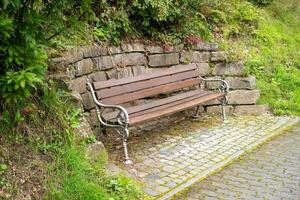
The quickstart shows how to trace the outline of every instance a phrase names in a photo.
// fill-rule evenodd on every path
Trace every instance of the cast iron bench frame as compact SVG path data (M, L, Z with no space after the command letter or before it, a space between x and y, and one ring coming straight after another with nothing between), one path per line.
M184 65L177 67L167 69L143 74L134 77L118 79L112 79L105 81L91 82L87 79L87 86L91 93L96 106L96 114L101 128L114 128L122 137L122 141L125 159L124 164L131 164L132 162L129 157L127 147L127 140L129 136L129 132L128 127L159 117L171 114L197 106L194 116L197 116L199 108L203 103L216 99L220 100L223 121L226 121L225 106L228 102L227 95L229 91L229 86L227 82L221 79L206 79L198 75L196 64ZM124 106L117 104L126 103L169 92L173 92L185 88L189 88L195 86L195 85L200 87L195 90L191 90L187 92L177 94L173 96L155 101L151 104L145 104L138 106L125 108ZM216 82L214 81L222 83L218 89L219 92L206 91L201 89L201 84L207 82ZM101 110L107 108L118 110L110 113L102 113ZM141 109L135 113L132 113L132 118L130 112Z

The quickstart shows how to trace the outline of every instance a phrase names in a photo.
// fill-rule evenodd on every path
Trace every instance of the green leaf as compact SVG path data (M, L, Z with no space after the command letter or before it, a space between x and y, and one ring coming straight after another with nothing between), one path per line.
M24 88L25 88L25 81L22 80L20 83L21 87Z
M9 124L10 120L11 122L9 114L6 110L4 113L3 111L2 119L5 123Z
M8 168L6 164L0 164L0 173L1 173L7 170Z
M20 85L17 83L16 82L14 89L17 90L19 89Z

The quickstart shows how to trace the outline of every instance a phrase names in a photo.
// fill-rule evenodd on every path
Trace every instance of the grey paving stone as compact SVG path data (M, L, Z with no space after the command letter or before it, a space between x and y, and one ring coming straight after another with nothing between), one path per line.
M188 196L191 199L200 200L213 196L216 198L227 199L276 199L299 199L300 195L300 156L299 152L300 144L300 127L297 128L270 141L259 149L249 154L242 157L239 161L232 164L216 174L193 186L184 194L174 199L178 200ZM286 174L286 169L290 169L293 174L292 178ZM202 197L198 195L202 193Z
M167 187L171 191L187 182L191 179L202 174L210 174L218 165L218 163L234 158L234 155L246 148L253 143L261 140L273 131L289 123L294 118L286 117L260 116L254 116L244 117L230 117L227 124L220 123L209 127L202 127L197 131L187 134L186 137L171 137L172 140L167 140L152 146L146 145L129 153L134 157L138 157L134 166L136 172L127 170L134 178L136 175L138 180L143 182L144 187L148 189L151 196L158 196L163 194L164 188L158 191L156 187L161 186ZM288 186L295 185L291 188L299 188L299 184L294 185L298 177L297 168L299 159L290 159L296 157L293 152L289 153L286 150L274 159L268 159L275 153L268 150L269 154L261 153L254 156L255 159L249 158L249 162L245 165L239 165L236 170L227 170L227 173L221 176L210 176L215 178L212 182L223 181L218 185L207 184L216 190L217 195L216 199L227 199L240 197L243 193L239 193L238 189L246 190L248 187L260 192L259 188L266 186L266 181L279 181L283 187L289 187L281 183L283 179L289 178ZM194 192L190 199L205 199L205 195ZM270 176L275 176L274 179L263 176L264 170L268 170ZM288 148L280 142L272 144L275 147ZM296 138L285 141L286 145L299 141ZM280 168L282 162L286 164L285 171ZM249 185L243 185L245 178L248 179ZM278 170L271 170L273 165L277 165ZM202 191L198 187L192 191ZM144 174L144 177L139 177L138 174ZM219 185L227 185L231 189ZM234 178L227 178L232 176L237 176ZM246 194L252 196L252 192ZM274 190L270 187L269 191ZM283 157L287 159L279 159Z
M176 178L180 176L177 174L169 174L168 176L171 178L175 179Z
M174 173L176 173L176 174L181 176L182 175L186 174L186 172L181 170Z
M160 193L159 192L154 190L151 188L144 188L144 192L151 196L156 196Z
M137 176L141 178L143 178L147 176L149 174L144 172L139 172Z
M157 176L161 177L161 178L166 176L170 174L163 171L162 171L158 173L157 172Z
M153 181L161 179L160 178L160 177L156 175L149 175L143 178L145 179L145 180L153 182Z
M178 169L172 166L165 166L161 169L164 171L170 173L172 173L178 170Z
M162 185L166 183L166 182L161 179L157 179L159 180L155 180L156 183L160 185Z
M178 184L173 181L168 181L170 182L166 183L166 186L170 188L174 187Z
M158 186L157 188L156 186L156 191L161 192L159 193L164 193L168 191L169 189L169 187L163 186Z

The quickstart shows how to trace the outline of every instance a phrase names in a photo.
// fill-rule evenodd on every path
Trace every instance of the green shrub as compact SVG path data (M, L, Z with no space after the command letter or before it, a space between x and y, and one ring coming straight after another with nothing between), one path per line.
M255 7L250 3L246 1L233 0L231 1L224 1L220 3L215 5L211 10L212 14L208 16L208 19L213 26L213 29L222 34L222 37L225 37L227 39L239 37L243 37L251 35L257 30L259 13Z
M43 92L42 87L44 83L47 66L47 59L46 47L50 44L52 39L59 35L68 34L67 30L78 30L82 25L81 21L86 21L86 18L90 17L92 12L90 8L90 1L62 0L47 1L35 0L31 1L23 0L18 1L1 1L0 4L0 98L0 116L2 112L6 122L12 121L12 124L16 124L16 122L22 120L21 112L23 108L29 105L32 100L30 97L35 96L36 92Z
M210 37L210 28L201 14L200 11L201 6L214 2L210 0L204 0L200 1L196 0L181 0L177 1L171 0L154 1L150 0L133 0L129 5L126 0L121 0L119 1L104 1L93 5L93 9L99 20L95 25L94 34L98 40L106 41L110 41L117 44L123 38L135 38L133 37L141 38L158 39L165 42L181 42L188 36L192 34L205 39Z
M3 116L2 120L10 126L14 126L20 122L24 120L23 108L27 106L29 97L36 94L35 92L41 87L44 87L44 75L46 70L44 66L40 65L36 65L38 66L33 66L26 69L21 69L17 71L7 71L5 75L0 78L0 96L2 96L2 102L0 102L0 115L1 113L1 104L3 107Z
M274 1L272 0L249 0L252 2L257 5L261 6L265 6L270 4Z
M0 80L0 93L7 103L12 103L16 104L21 102L26 99L31 95L32 95L32 91L37 90L38 85L43 85L44 81L44 76L46 69L41 65L35 65L37 66L28 67L28 68L16 71L8 71Z

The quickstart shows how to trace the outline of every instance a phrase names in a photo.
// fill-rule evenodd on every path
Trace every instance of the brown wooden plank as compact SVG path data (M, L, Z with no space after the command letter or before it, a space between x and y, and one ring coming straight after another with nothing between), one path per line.
M208 91L204 91L204 92L197 95L192 96L187 98L182 99L177 101L171 102L168 104L162 105L138 112L134 113L131 114L130 117L131 118L143 115L157 111L169 108L171 107L175 107L182 104L196 99L203 98L205 96L212 94L212 92Z
M125 85L113 87L105 89L100 90L97 95L99 99L105 98L127 93L145 89L150 88L157 86L179 81L191 78L193 78L197 77L197 74L195 70L193 71L189 71L170 75L151 79L145 80L138 82L130 83Z
M144 104L131 107L127 108L126 109L129 115L137 113L142 111L147 110L174 102L184 99L191 98L189 97L199 96L199 95L207 92L208 91L198 90L195 90L183 93L182 93L169 97ZM116 117L118 113L119 112L113 112L109 113L103 114L103 117L108 120L110 120Z
M163 116L168 115L193 107L211 100L216 99L224 95L223 93L213 93L209 95L207 95L201 98L195 99L191 101L186 102L176 106L170 107L157 111L145 114L145 115L138 116L130 118L129 121L130 125L136 125L136 124L151 120L155 118Z
M94 82L93 85L95 90L121 85L128 84L128 83L137 82L143 80L150 79L158 77L167 76L171 74L182 73L180 72L188 71L192 71L196 69L197 68L196 64L190 64L185 66L172 68L171 69L161 70L149 73L143 74L138 76L120 79L112 79L105 81Z
M198 78L192 78L194 79L190 79L182 81L172 83L159 86L142 90L135 92L120 95L107 98L101 99L104 103L111 104L119 104L128 102L146 97L148 97L167 92L172 91L183 88L199 84L202 81ZM97 91L97 95L98 97L98 93Z

